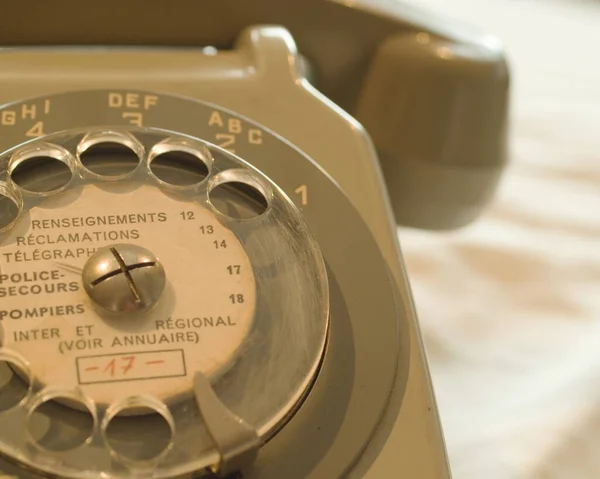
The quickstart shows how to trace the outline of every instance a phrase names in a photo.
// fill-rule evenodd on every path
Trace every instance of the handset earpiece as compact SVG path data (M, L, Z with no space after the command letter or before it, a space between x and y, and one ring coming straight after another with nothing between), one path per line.
M506 162L509 73L500 45L491 38L473 38L467 41L442 37L430 32L424 24L422 29L391 36L379 45L366 75L355 114L372 137L377 148L398 224L429 229L445 229L463 226L477 217L493 196Z

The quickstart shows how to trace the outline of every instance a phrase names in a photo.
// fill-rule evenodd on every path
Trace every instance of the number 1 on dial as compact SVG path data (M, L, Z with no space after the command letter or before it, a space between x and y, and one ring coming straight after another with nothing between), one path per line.
M300 203L303 207L304 206L308 204L308 198L307 185L300 185L299 187L294 190L294 192L300 196Z

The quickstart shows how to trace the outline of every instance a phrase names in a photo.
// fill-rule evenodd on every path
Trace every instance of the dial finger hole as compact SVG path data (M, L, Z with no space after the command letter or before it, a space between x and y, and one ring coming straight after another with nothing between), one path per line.
M102 432L106 443L112 455L121 462L127 464L134 464L155 463L167 454L172 447L175 430L174 421L167 407L160 401L147 397L131 397L110 406L103 421Z
M221 214L230 218L238 220L244 220L256 218L264 214L269 207L271 197L270 190L257 178L249 172L245 170L227 170L215 176L209 187L209 200L213 207Z
M167 185L179 188L186 188L202 183L208 176L210 172L210 155L207 149L202 145L195 145L198 147L193 147L183 142L178 142L168 139L156 145L152 150L149 157L149 162L150 170L159 181Z
M17 220L22 210L22 199L18 193L18 192L3 183L0 183L0 233L10 228Z
M86 170L101 179L112 180L124 178L136 170L140 164L143 156L143 146L132 135L111 131L91 132L83 138L77 149L77 155L80 162Z
M13 353L0 349L0 413L6 412L24 403L27 399L31 391L32 380L30 372L25 361Z
M55 145L42 145L21 150L11 157L8 170L11 180L21 189L31 194L44 196L62 191L72 179L73 175L72 169L73 165L73 160L68 152L62 148Z
M27 431L31 441L40 449L50 452L64 452L72 450L90 442L96 429L97 420L93 402L75 391L44 391L38 395L29 411L26 422Z

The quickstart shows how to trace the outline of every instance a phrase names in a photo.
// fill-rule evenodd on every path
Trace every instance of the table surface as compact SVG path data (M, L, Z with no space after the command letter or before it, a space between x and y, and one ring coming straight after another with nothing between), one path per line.
M403 229L399 230L423 330L455 479L586 479L600 477L600 234L600 1L576 0L410 0L414 4L475 24L499 36L504 41L513 71L511 166L496 201L481 219L469 227L448 234Z

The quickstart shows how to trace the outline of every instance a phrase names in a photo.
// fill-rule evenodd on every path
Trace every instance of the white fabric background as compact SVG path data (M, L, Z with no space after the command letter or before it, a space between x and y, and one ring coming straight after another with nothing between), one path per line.
M485 216L467 229L442 234L402 229L400 235L421 320L455 479L600 479L600 2L589 0L411 0L417 4L480 26L503 39L513 68L512 164L496 201Z

